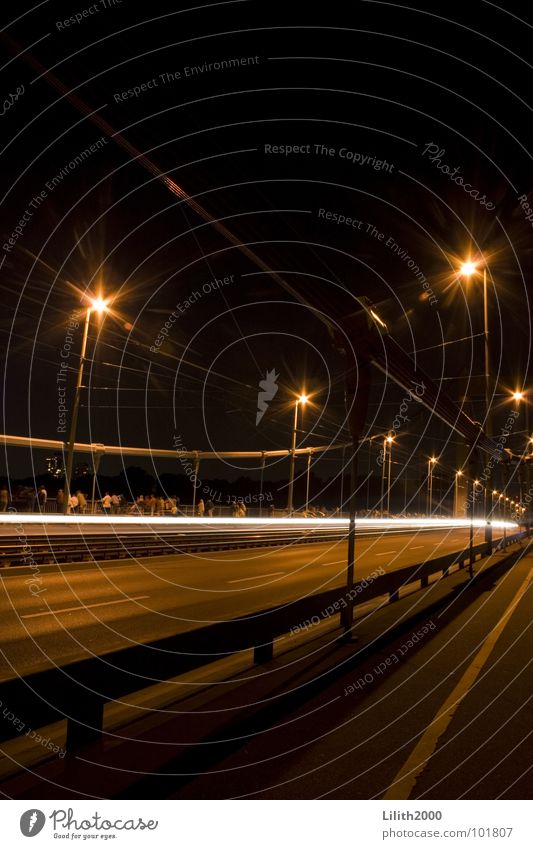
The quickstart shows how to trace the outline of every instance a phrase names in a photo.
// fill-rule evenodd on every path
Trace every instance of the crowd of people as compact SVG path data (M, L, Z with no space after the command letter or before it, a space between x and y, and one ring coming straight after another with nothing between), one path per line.
M133 515L166 516L188 515L192 514L200 518L210 518L216 515L227 515L227 508L217 510L216 506L211 498L200 498L191 510L189 506L182 506L178 495L168 496L151 494L138 496L133 502L127 500L124 495L106 491L96 499L94 509L89 495L78 489L68 496L67 513L83 515L93 512L106 515ZM60 488L51 500L44 485L37 488L19 486L11 496L5 485L0 488L0 513L13 506L18 512L51 512L64 513L65 499L64 490ZM319 507L311 505L304 511L298 511L296 515L301 515L311 518L317 518L340 515L338 508L332 511L324 506ZM231 517L244 519L247 515L247 507L243 499L235 499L231 505ZM268 512L269 517L288 515L286 510L276 510L275 504L269 503Z

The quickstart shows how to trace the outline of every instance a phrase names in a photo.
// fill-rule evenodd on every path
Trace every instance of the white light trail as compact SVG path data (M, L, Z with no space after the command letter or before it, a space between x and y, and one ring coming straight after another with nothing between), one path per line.
M232 518L202 518L182 516L178 517L117 515L113 516L91 515L70 515L8 512L0 515L0 524L19 525L39 524L46 525L85 526L98 525L112 529L123 525L157 527L165 526L179 528L184 526L194 530L206 528L240 527L245 528L271 526L288 529L298 527L313 529L338 527L348 529L348 519L340 518ZM421 529L439 529L468 528L472 524L474 528L484 528L488 523L494 528L518 528L517 524L509 521L478 519L473 520L456 518L430 518L356 519L356 526L360 528L391 529L404 528L416 530Z

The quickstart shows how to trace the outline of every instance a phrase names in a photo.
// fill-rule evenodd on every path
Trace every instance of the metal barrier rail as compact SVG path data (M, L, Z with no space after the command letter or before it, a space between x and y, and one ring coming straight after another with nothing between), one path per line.
M80 538L79 534L56 536L34 535L28 540L32 551L24 553L20 542L13 542L13 537L0 537L0 567L27 566L29 557L31 563L41 565L56 563L79 562L157 556L186 553L290 544L300 544L341 541L347 537L348 531L337 528L326 529L286 529L246 532L240 531L219 533L215 530L190 532L173 531L169 533L118 535L121 529L117 529L117 534L92 534Z
M104 704L233 654L253 649L255 663L265 663L273 657L273 641L284 634L297 632L309 622L320 621L341 612L347 601L346 587L337 587L318 594L305 597L261 611L254 611L242 617L193 629L146 644L133 646L106 654L5 681L0 684L1 701L5 707L0 730L0 740L13 738L12 715L21 719L30 727L36 728L67 718L67 750L71 751L102 736ZM454 565L461 569L478 557L488 554L486 541L471 549L466 549L378 576L374 580L356 583L352 592L356 594L356 605L384 595L392 603L399 598L401 589L417 581L422 589L433 575L446 577ZM529 533L525 532L508 537L508 543L514 542Z
M28 538L29 551L11 536L0 536L0 569L12 566L45 565L49 564L95 562L102 560L123 560L129 557L145 557L268 546L334 542L347 539L348 529L343 530L338 527L302 528L276 528L230 531L221 532L212 527L209 531L188 529L186 531L175 529L150 533L138 531L127 533L118 526L116 533L104 532L92 532L86 536L70 533L58 535L35 534ZM383 531L378 529L364 528L361 535L380 535ZM394 534L413 533L413 528L395 529ZM418 533L432 532L433 528L423 528Z

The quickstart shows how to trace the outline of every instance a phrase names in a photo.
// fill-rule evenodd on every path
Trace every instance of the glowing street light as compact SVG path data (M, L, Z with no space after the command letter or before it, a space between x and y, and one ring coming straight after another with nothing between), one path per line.
M109 311L108 301L100 296L89 299L86 312L78 370L70 424L68 440L66 444L66 458L65 481L63 509L64 514L68 513L71 490L71 481L73 464L74 448L79 410L84 367L86 356L86 351L91 314L95 313L100 316Z
M298 410L300 405L303 407L309 402L309 395L302 393L295 399L294 410L294 417L292 437L291 447L288 492L287 510L289 515L292 515L294 509L293 502L294 476L295 474L295 455L297 436Z
M459 270L460 275L468 278L475 274L477 270L477 264L469 260L464 262L463 262Z
M90 299L88 310L92 312L96 312L97 314L101 315L109 310L108 301L100 296Z

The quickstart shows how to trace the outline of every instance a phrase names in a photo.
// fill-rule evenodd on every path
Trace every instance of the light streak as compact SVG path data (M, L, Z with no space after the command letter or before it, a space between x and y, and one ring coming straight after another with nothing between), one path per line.
M348 529L349 521L343 518L250 518L218 517L206 518L182 516L178 517L121 515L117 516L44 514L34 513L5 513L0 518L0 524L13 524L72 525L79 526L102 525L112 528L119 525L184 527L189 525L192 530L213 527L243 528L271 526L288 529L298 527L311 529L330 528ZM472 522L468 519L429 518L356 519L357 528L393 529L404 528L413 530L467 528L472 524L474 528L484 528L488 523L494 528L519 528L516 523L509 521L476 519Z

